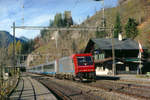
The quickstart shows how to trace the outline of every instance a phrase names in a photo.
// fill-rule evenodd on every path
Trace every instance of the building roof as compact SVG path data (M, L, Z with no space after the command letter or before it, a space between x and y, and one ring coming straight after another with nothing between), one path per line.
M139 48L138 42L134 41L136 40L128 39L124 39L121 41L116 38L114 38L114 49L117 50L138 50ZM96 48L98 49L107 50L111 50L112 48L112 39L110 38L105 39L107 38L92 38L94 39L90 39L88 43L85 51L88 49L90 49L90 46L95 44Z

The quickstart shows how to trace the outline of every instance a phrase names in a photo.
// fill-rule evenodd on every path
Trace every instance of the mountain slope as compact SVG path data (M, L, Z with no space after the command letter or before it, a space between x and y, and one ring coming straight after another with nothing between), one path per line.
M13 42L13 37L9 32L5 31L0 31L0 47L3 47L1 46L6 47L9 45L9 44ZM22 42L26 42L24 40L17 38L15 38L17 42L18 41L20 40Z
M23 36L22 36L18 38L22 40L24 41L27 42L29 41L29 39Z
M111 27L112 24L114 24L117 12L118 14L118 11L121 17L121 21L124 29L126 22L127 24L128 18L132 18L136 19L136 20L139 24L138 28L139 30L139 36L137 36L136 40L140 40L144 46L149 47L150 49L150 28L149 30L150 24L150 0L121 0L126 2L121 3L121 5L116 6L118 7L110 8L106 8L105 11L105 17L106 19L107 27ZM93 16L86 20L82 25L91 26L100 26L102 17L102 12L100 11L98 12ZM123 29L123 34L125 38L125 32Z
M140 41L142 44L150 49L150 7L150 0L123 0L126 1L122 3L116 7L112 8L105 8L105 12L106 24L107 27L112 27L112 23L114 25L117 13L119 12L121 17L121 20L123 28L124 29L126 22L127 24L128 18L134 18L139 24L138 28L139 30L139 34L136 38L136 40L140 40ZM48 42L43 42L44 39L39 39L43 41L40 42L45 45L39 45L41 46L32 53L38 54L45 54L45 55L49 53L50 54L50 58L55 59L59 56L59 57L71 55L73 53L79 52L83 50L84 50L85 47L89 39L95 37L95 32L87 31L61 31L63 32L59 32L59 36L60 36L57 42L57 51L56 48L56 41L52 40L50 40L51 35L49 34L48 33L45 39ZM102 11L98 11L100 12L96 12L96 14L92 16L79 25L73 26L71 27L94 27L101 26L102 18ZM39 59L43 59L40 61L45 61L49 58L43 57L39 58L37 62L39 62ZM125 30L123 30L123 33L122 33L125 39ZM110 30L106 33L111 34ZM46 39L49 38L49 40Z

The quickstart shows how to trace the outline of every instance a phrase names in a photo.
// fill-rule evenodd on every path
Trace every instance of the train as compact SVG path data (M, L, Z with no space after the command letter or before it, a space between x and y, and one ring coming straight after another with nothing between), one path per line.
M82 81L85 80L96 81L95 65L93 59L92 54L90 53L86 53L88 54L74 54L71 56L64 57L44 64L42 64L35 66L29 68L28 71L29 72L33 73L44 74L53 76L57 78L62 78L67 79L78 80Z

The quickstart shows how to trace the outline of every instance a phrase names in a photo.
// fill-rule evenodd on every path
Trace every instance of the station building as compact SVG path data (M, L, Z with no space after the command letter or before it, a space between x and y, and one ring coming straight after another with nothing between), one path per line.
M143 65L144 59L144 58L142 55L142 60L139 59L139 43L134 40L130 39L122 39L114 38L113 41L114 41L114 45L115 59L116 70L116 74L135 74L139 73L139 68L143 66L141 66L139 66L139 63L141 63L141 65ZM112 56L112 39L108 38L93 38L91 39L90 39L86 47L84 52L87 53L91 53L93 54L96 70L96 74L99 75L111 75L112 73L112 65L113 61ZM143 49L144 52L142 54L148 49L144 48Z

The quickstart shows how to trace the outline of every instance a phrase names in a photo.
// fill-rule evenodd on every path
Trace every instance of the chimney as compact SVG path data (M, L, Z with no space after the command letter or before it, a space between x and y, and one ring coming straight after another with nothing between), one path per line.
M118 40L121 41L122 41L122 34L120 32L118 35Z

